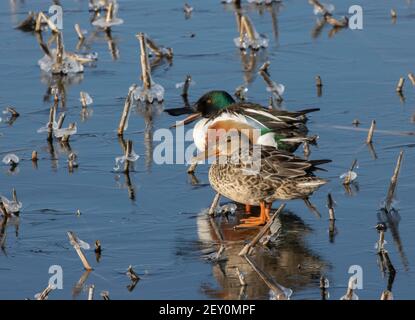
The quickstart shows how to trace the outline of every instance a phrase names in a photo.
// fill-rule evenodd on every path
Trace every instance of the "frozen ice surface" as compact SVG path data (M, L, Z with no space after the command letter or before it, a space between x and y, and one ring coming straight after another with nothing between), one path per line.
M18 213L22 207L22 203L18 201L10 200L3 196L0 197L0 198L2 202L8 213Z
M38 61L38 65L40 66L41 70L47 73L60 73L64 74L79 73L83 72L84 68L82 64L77 61L72 57L64 53L63 57L63 61L61 66L56 66L56 49L52 49L51 54L52 58L46 55Z
M50 125L49 121L45 126L42 127L37 130L37 133L41 133L48 132L49 130L49 123ZM52 129L55 130L59 127L58 126L57 122L54 121L52 125Z
M330 13L334 12L335 8L336 7L332 4L326 4L322 3L323 7L324 7L325 11L320 9L319 7L315 6L313 11L315 15L322 14L326 13L326 12Z
M282 292L280 293L276 293L275 291L271 290L269 292L269 296L270 300L290 300L290 298L293 292L291 289L280 286L279 286Z
M89 250L91 248L89 244L86 242L78 238L75 239L76 242L75 242L71 240L71 242L70 242L72 246L79 245L82 249Z
M96 52L90 52L92 53L87 53L81 54L77 53L76 56L80 57L78 58L84 59L96 61L98 60L98 53Z
M138 155L132 150L129 156L124 156L126 155L120 156L115 158L115 165L113 169L116 171L120 170L120 165L124 163L126 160L132 162L134 162L138 160L139 159L139 155Z
M175 84L176 89L178 89L183 88L186 82L180 82ZM189 85L192 86L193 86L197 83L192 80Z
M267 86L266 90L269 92L274 93L275 93L279 96L283 95L283 94L285 91L285 86L282 84L276 83L272 81L272 86Z
M93 100L91 96L86 92L81 91L80 94L80 99L81 103L83 103L83 99L82 97L86 98L85 99L86 106L87 105L89 105L93 103Z
M237 209L237 205L234 203L230 203L221 206L216 209L218 213L228 213L233 214L235 213Z
M6 154L3 158L2 162L7 165L15 163L14 164L20 163L19 162L19 157L17 155L10 153L11 154Z
M151 103L155 100L159 101L157 102L162 102L164 99L164 88L160 85L153 82L151 87L149 90L142 87L138 87L133 91L133 95L134 99L138 101L145 102L147 101Z
M54 129L53 132L56 138L61 138L64 136L70 136L76 134L77 130L76 124L75 126L71 127L58 129Z
M340 174L340 179L346 179L344 178L349 177L351 183L353 181L357 178L357 173L353 171L349 171L345 173L344 172L341 176Z
M124 23L123 19L117 18L115 17L110 20L111 21L106 21L106 17L102 17L92 22L92 25L102 28L109 28L113 26L120 25Z
M234 38L234 41L235 45L241 49L246 49L251 48L257 50L261 48L261 47L264 48L268 47L269 41L269 40L266 36L258 34L259 33L255 32L255 38L251 40L249 36L245 33L242 38L242 40L238 37Z
M347 295L342 296L340 299L341 300L359 300L359 297L353 292L351 299L348 298Z

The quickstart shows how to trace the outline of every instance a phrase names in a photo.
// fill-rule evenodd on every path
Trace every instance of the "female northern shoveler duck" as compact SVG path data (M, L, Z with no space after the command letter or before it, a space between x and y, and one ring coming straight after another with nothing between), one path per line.
M273 201L280 200L304 199L307 203L309 196L328 181L315 176L313 172L319 169L317 165L327 163L332 160L306 160L269 146L253 146L248 139L243 139L241 132L237 132L239 142L248 141L248 145L241 143L234 143L232 137L236 131L232 132L224 139L215 136L215 142L208 141L208 149L194 158L198 161L204 160L212 156L221 156L220 161L213 162L209 171L209 180L212 187L220 194L236 202L248 205L260 206L261 212L258 218L243 219L244 223L239 227L246 227L257 226L265 224L269 218L269 214Z
M184 125L199 119L194 128L193 137L195 144L199 151L204 151L206 147L206 137L209 129L213 129L222 128L226 130L233 129L257 129L259 133L253 143L272 147L290 152L294 152L302 142L307 141L313 142L316 138L308 138L306 135L308 130L305 124L307 119L305 115L311 112L318 111L318 108L309 109L293 112L281 110L273 110L265 108L257 104L245 102L235 102L231 95L224 91L210 91L205 94L191 107L180 108L165 110L171 115L177 116L187 113L191 113L188 117L175 125Z

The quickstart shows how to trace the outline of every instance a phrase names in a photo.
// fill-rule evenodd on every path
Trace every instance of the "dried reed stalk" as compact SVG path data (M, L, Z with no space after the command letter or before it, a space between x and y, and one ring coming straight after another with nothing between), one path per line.
M371 127L370 127L366 141L367 144L372 144L373 136L376 126L376 122L374 119L371 124Z
M151 89L152 82L151 77L151 70L148 58L147 47L147 42L146 37L144 33L139 33L138 32L137 37L140 43L140 47L141 53L140 57L141 65L142 77L144 88L148 90Z
M84 268L88 271L94 270L93 269L88 262L77 241L77 238L74 232L70 231L68 231L67 234L70 241L77 253L84 267Z
M132 101L132 97L133 93L137 86L135 83L129 90L127 97L125 101L123 110L122 114L118 128L118 135L121 136L123 135L129 116L130 109Z
M390 211L396 188L398 180L398 178L400 170L403 157L403 149L399 154L394 172L392 177L390 183L385 204L385 210L389 212Z
M250 251L258 242L265 234L268 231L272 224L275 220L280 214L284 208L285 207L285 203L284 203L280 205L280 206L273 216L270 218L266 225L264 225L256 236L247 244L246 244L244 248L240 251L239 256L243 256L248 255Z

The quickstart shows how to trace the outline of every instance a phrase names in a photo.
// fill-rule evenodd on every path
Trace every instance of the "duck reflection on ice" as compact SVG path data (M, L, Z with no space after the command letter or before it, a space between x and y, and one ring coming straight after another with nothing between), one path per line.
M274 223L275 227L281 227L276 239L266 247L258 244L252 256L252 260L265 272L269 274L278 284L290 289L295 293L311 286L318 288L320 276L329 265L308 247L304 237L313 230L297 216L288 210L284 210ZM258 228L234 230L233 228L237 223L237 217L223 217L217 218L217 224L223 235L226 248L223 256L227 258L213 265L213 273L218 285L202 284L202 290L209 298L232 299L268 299L270 290L267 285L259 278L257 274L247 262L244 257L238 256L247 241L251 240L258 232ZM198 235L203 247L203 251L216 250L217 238L208 217L200 214L197 220ZM236 267L245 275L246 287L241 287L236 271Z

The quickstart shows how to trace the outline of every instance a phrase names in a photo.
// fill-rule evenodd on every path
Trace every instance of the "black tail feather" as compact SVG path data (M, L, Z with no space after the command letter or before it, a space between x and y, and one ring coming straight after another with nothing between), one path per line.
M314 112L320 111L320 108L307 108L309 109L305 109L297 111L297 112L302 114L306 114Z

